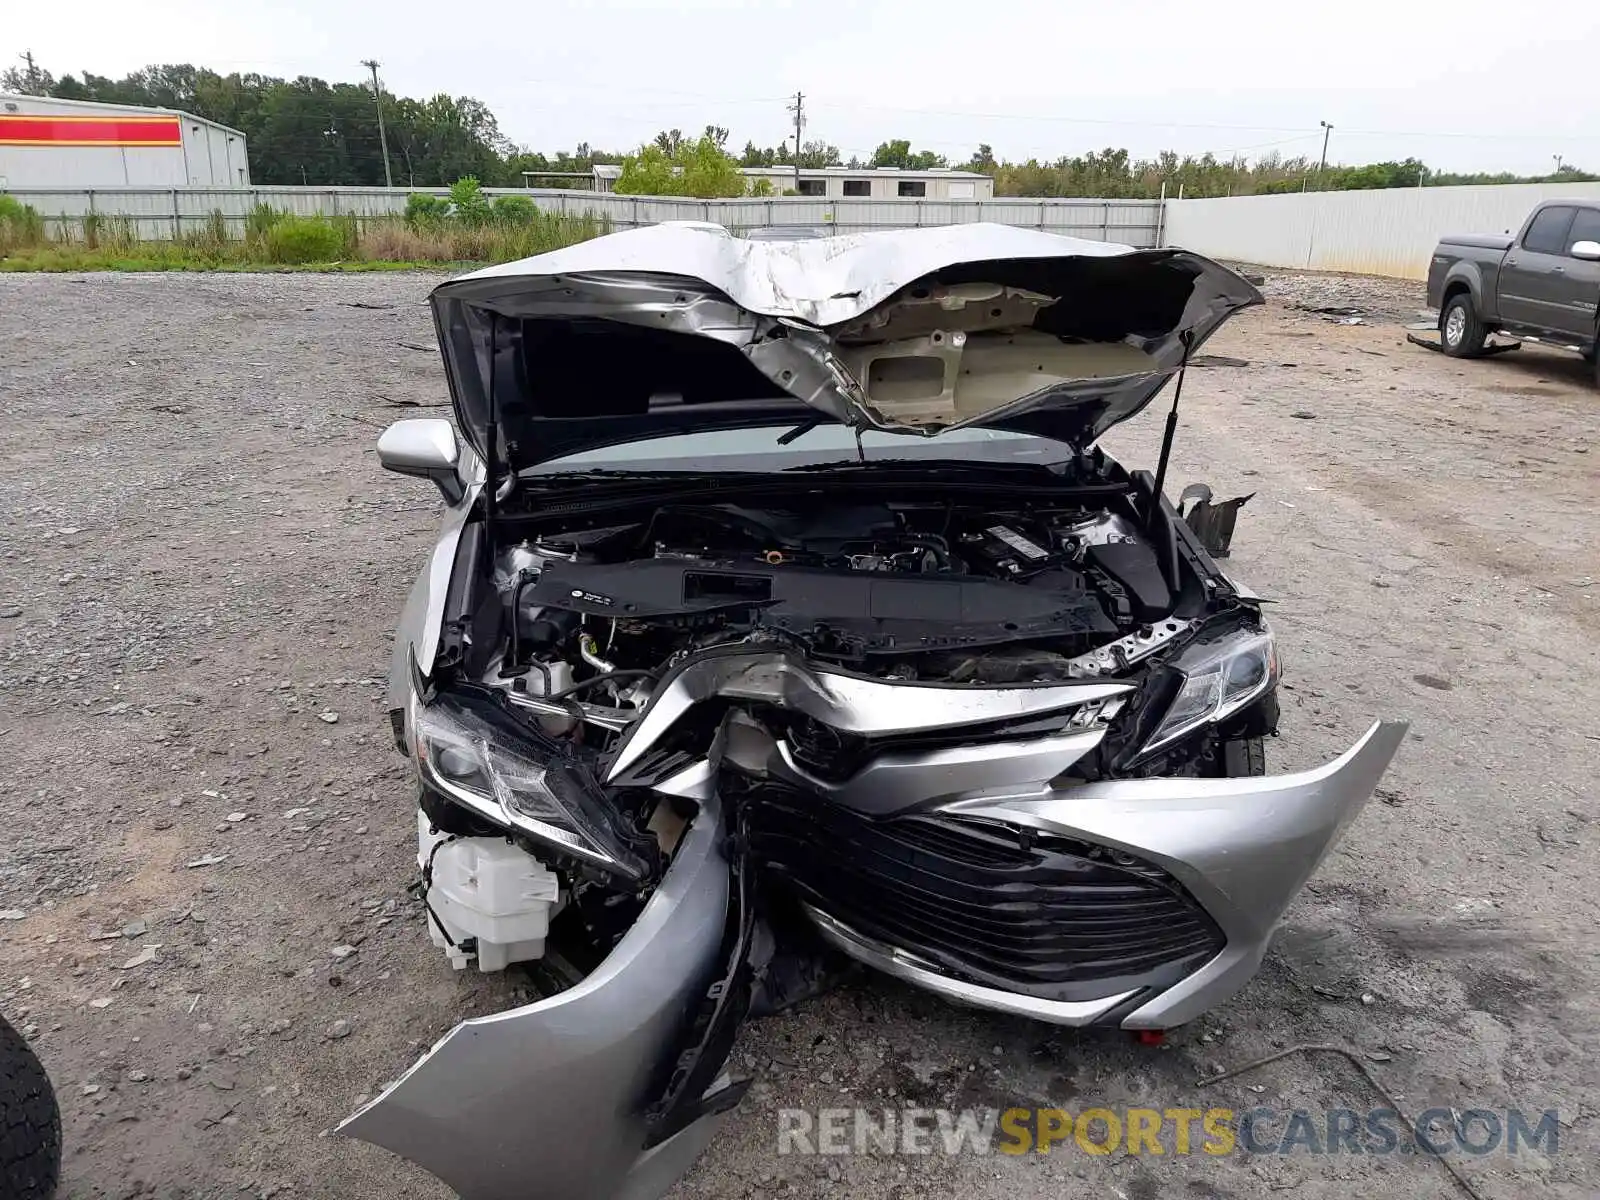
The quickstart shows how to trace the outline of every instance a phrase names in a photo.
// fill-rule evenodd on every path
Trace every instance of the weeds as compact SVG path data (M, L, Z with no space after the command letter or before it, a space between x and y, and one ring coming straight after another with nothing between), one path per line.
M44 222L37 211L10 196L0 195L0 259L18 250L39 246L47 240Z
M415 230L434 227L442 225L450 214L450 202L447 198L423 193L414 193L408 196L403 220L408 227Z
M263 240L266 261L279 264L330 263L340 261L349 256L351 238L349 228L327 218L288 216L273 224Z
M493 212L489 200L483 193L479 182L475 177L467 176L456 181L450 188L449 201L452 219L460 224L473 227L485 225L493 219Z
M261 204L246 217L241 237L234 237L222 212L212 212L201 226L170 240L143 240L132 217L95 215L78 220L64 219L48 227L39 214L10 197L0 196L0 271L149 270L229 270L298 267L351 270L378 270L396 266L459 265L506 262L549 251L609 232L609 223L599 219L545 213L523 197L502 197L492 205L478 193L482 214L473 220L461 220L450 202L409 205L406 216L367 219L294 216Z

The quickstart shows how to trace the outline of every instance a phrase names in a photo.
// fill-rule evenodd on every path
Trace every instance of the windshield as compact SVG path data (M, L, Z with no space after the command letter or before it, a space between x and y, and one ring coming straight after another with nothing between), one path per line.
M838 461L858 462L857 438L853 429L826 422L792 437L797 427L789 424L730 430L713 430L651 438L567 455L542 463L525 474L534 475L592 471L598 469L701 472L738 471L776 471ZM862 433L859 452L867 462L949 460L1050 465L1072 458L1070 446L1047 438L999 430L968 428L947 431L936 439L871 430Z

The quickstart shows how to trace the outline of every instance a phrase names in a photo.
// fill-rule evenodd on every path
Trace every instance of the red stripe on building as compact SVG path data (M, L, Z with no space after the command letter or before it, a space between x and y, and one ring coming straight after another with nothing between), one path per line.
M181 126L179 117L67 117L18 114L0 114L0 145L103 146L181 146Z

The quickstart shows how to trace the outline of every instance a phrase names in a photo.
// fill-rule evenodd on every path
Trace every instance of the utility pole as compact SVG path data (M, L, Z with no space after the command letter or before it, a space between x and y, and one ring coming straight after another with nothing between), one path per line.
M794 177L796 194L800 189L800 159L802 139L802 131L804 123L803 103L804 99L803 92L797 91L792 105L788 106L790 111L794 113L795 125L795 156Z
M393 184L386 138L381 96L381 88L377 72L380 64L377 60L362 60L362 65L367 66L371 71L378 117L379 130L385 171L385 185L392 188Z
M1552 156L1555 163L1555 171L1557 175L1563 170L1563 157L1560 153Z
M1324 130L1324 136L1321 159L1319 165L1317 176L1320 188L1323 174L1326 165L1329 136L1334 126L1324 120L1319 122Z
M42 95L44 90L40 85L41 76L32 53L29 49L23 52L20 57L26 65L26 71L23 77L28 95Z

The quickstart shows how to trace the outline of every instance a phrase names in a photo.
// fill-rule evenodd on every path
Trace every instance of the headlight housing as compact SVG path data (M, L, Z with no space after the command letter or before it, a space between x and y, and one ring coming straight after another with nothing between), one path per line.
M1279 665L1272 633L1264 624L1258 629L1238 630L1219 640L1194 647L1175 663L1182 682L1164 717L1139 751L1142 755L1174 741L1204 725L1219 722L1248 706L1275 686L1279 678Z
M491 700L463 693L443 692L426 705L414 694L410 716L412 754L422 783L473 812L617 876L636 882L648 876L648 865L643 856L631 848L624 818L588 766L567 748L523 726Z

